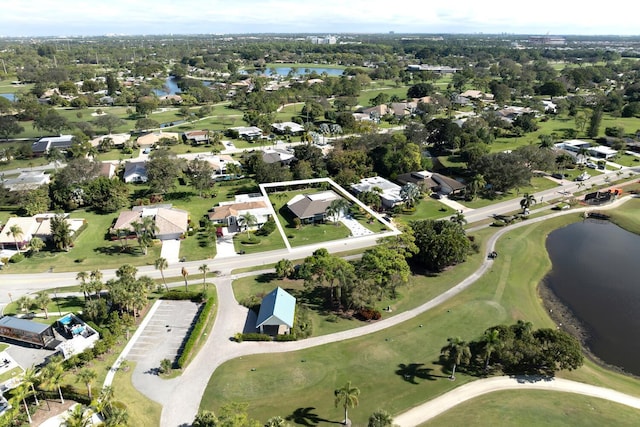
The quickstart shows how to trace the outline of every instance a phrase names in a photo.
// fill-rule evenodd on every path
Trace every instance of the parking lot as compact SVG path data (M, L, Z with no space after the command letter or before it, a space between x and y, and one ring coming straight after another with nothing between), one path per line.
M156 374L162 360L167 359L175 362L186 339L188 330L195 320L200 305L190 301L162 301L126 358L137 363L136 370L151 374Z

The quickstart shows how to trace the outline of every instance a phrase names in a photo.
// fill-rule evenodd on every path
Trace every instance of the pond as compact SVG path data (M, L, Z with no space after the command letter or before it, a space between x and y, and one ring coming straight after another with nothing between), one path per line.
M640 237L606 221L587 220L554 231L548 236L546 245L553 266L551 271L545 279L547 285L585 328L588 335L586 343L595 356L607 363L621 368L636 375L640 375L640 317L637 312L640 307L640 281L638 275L637 255L640 251Z
M170 76L165 79L164 88L162 89L154 89L153 92L158 96L173 95L182 93L180 89L175 78ZM203 86L209 86L214 82L207 80L202 80Z
M11 101L15 101L15 94L13 93L0 93L0 97L1 96Z
M299 76L315 72L320 75L324 72L325 73L330 76L341 76L344 70L339 68L312 67L311 67L296 67L296 71L295 75ZM275 67L273 68L268 68L264 70L263 74L269 76L273 74L272 71L275 70L275 74L282 76L287 76L292 69L292 67ZM246 74L246 72L244 71L241 73Z

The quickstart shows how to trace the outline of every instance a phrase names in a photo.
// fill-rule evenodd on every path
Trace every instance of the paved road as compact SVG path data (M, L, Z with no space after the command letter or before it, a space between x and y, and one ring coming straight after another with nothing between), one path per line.
M640 410L640 398L609 389L559 378L544 378L517 376L513 377L503 376L477 380L466 384L397 416L394 420L394 425L401 427L411 427L419 425L433 418L462 403L485 394L502 390L523 390L527 389L546 390L574 393L604 399L635 408Z
M152 399L163 403L161 426L174 427L191 422L196 415L201 397L213 372L224 362L246 355L272 353L290 352L367 335L394 326L411 319L443 303L468 288L490 268L494 261L486 257L480 267L469 276L450 289L418 307L372 324L338 333L310 338L300 341L279 343L275 342L246 342L239 344L229 339L244 327L247 317L247 310L237 304L230 285L236 276L226 276L216 279L216 287L218 294L218 311L215 323L209 339L194 360L185 370L181 377L165 382L159 380L157 385L152 377L140 390ZM497 240L503 235L511 230L566 214L589 210L594 208L583 208L570 211L559 211L545 217L541 217L518 223L500 230L488 239L487 252L494 251ZM620 205L631 198L627 196L608 206L609 209ZM180 401L174 398L181 395Z

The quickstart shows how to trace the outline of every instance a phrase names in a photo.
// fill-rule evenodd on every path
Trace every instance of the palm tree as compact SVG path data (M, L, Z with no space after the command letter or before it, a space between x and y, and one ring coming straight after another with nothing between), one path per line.
M185 284L185 291L188 291L188 281L187 283L188 272L185 267L182 267L181 273L183 277Z
M352 387L350 380L341 388L334 390L335 402L335 406L338 407L340 406L343 407L345 415L343 424L350 425L350 422L348 418L348 407L355 408L359 403L358 397L361 391L356 387Z
M155 268L160 271L163 282L167 292L169 291L164 274L164 269L168 268L168 262L164 257L160 257L155 260Z
M407 183L401 188L400 192L400 196L402 200L407 208L413 208L421 193L420 188L416 184L412 183Z
M391 415L386 411L381 409L377 409L369 418L367 427L391 427L393 424L393 419Z
M329 206L327 207L326 211L326 215L332 218L334 223L337 225L340 218L350 207L350 203L346 199L339 197L331 202Z
M18 237L22 237L23 235L23 231L19 225L12 225L7 232L7 236L11 235L13 238L16 248L17 251L20 252L20 246L18 243Z
M57 388L61 400L61 404L64 404L64 398L61 390L61 386L65 372L62 363L63 361L62 356L57 355L50 358L49 361L42 370L43 386L47 390L52 390Z
M270 418L266 421L266 422L264 426L267 427L288 427L290 424L286 422L286 421L283 417L279 416L275 416Z
M23 312L27 310L31 305L32 301L30 297L26 295L24 295L15 301L17 305L19 310Z
M65 419L62 424L63 427L86 427L92 425L91 420L93 413L90 409L85 408L82 404L76 404L71 412L68 413Z
M238 225L242 228L244 226L247 232L247 236L249 239L250 235L249 232L249 228L252 227L257 224L257 220L256 216L249 212L246 212L238 218Z
M39 378L39 370L38 372L32 364L32 367L25 370L22 375L22 383L31 389L31 394L33 394L35 400L36 406L40 404L39 403L35 389L35 385L39 383L40 379Z
M448 344L441 349L441 354L445 355L448 360L452 365L452 372L450 378L451 380L455 380L455 373L457 365L468 362L471 356L469 345L458 337L451 338L447 338Z
M49 304L52 301L50 296L49 295L46 291L42 291L40 292L39 292L34 300L34 303L44 312L46 320L47 318L48 320L48 310L47 308Z
M28 419L30 425L32 420L28 405L26 401L27 397L31 394L31 392L26 384L22 384L13 390L13 399L15 403L14 406L18 406L20 401L21 401L24 406Z
M76 276L76 280L80 281L81 290L82 290L85 301L87 300L87 298L89 291L89 284L86 280L90 277L88 273L84 271L79 271Z
M207 272L211 271L206 263L201 265L200 265L198 269L203 275L203 288L206 293L207 287L206 282L206 278Z
M548 149L553 148L554 144L552 135L550 135L542 134L538 136L539 141L540 141L538 145L542 149Z
M128 425L129 415L125 408L117 407L113 407L115 408L110 409L109 414L106 420L105 425L107 427L120 427Z
M482 174L475 174L467 183L466 190L471 197L471 201L475 199L480 191L485 188L486 182Z
M51 219L50 224L51 229L52 237L55 247L59 250L63 250L68 251L70 246L72 242L71 231L70 225L63 214L57 214Z
M462 211L458 211L457 213L450 218L450 221L461 226L462 226L468 223Z
M76 382L82 382L87 387L89 400L92 398L92 393L91 386L97 377L97 373L93 369L85 368L80 370L77 375Z
M492 354L500 345L500 335L499 330L495 329L491 329L484 332L482 339L483 348L483 352L485 356L485 371L488 369L490 358Z
M90 276L90 287L91 289L98 298L100 298L100 292L102 291L103 285L102 281L103 275L103 274L100 270L96 269L91 271Z
M533 194L525 193L522 200L520 201L520 205L523 210L523 214L525 214L529 208L537 202Z

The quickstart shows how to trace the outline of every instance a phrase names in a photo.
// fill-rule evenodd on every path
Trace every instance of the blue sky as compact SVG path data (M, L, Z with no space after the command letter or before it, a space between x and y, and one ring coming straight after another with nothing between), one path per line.
M64 36L118 34L223 34L264 32L275 33L385 33L392 31L399 33L462 33L575 34L640 35L640 26L636 24L640 5L631 0L611 0L597 4L589 3L578 5L578 1L542 0L527 2L489 0L408 0L402 1L378 0L120 0L3 0L0 36Z

